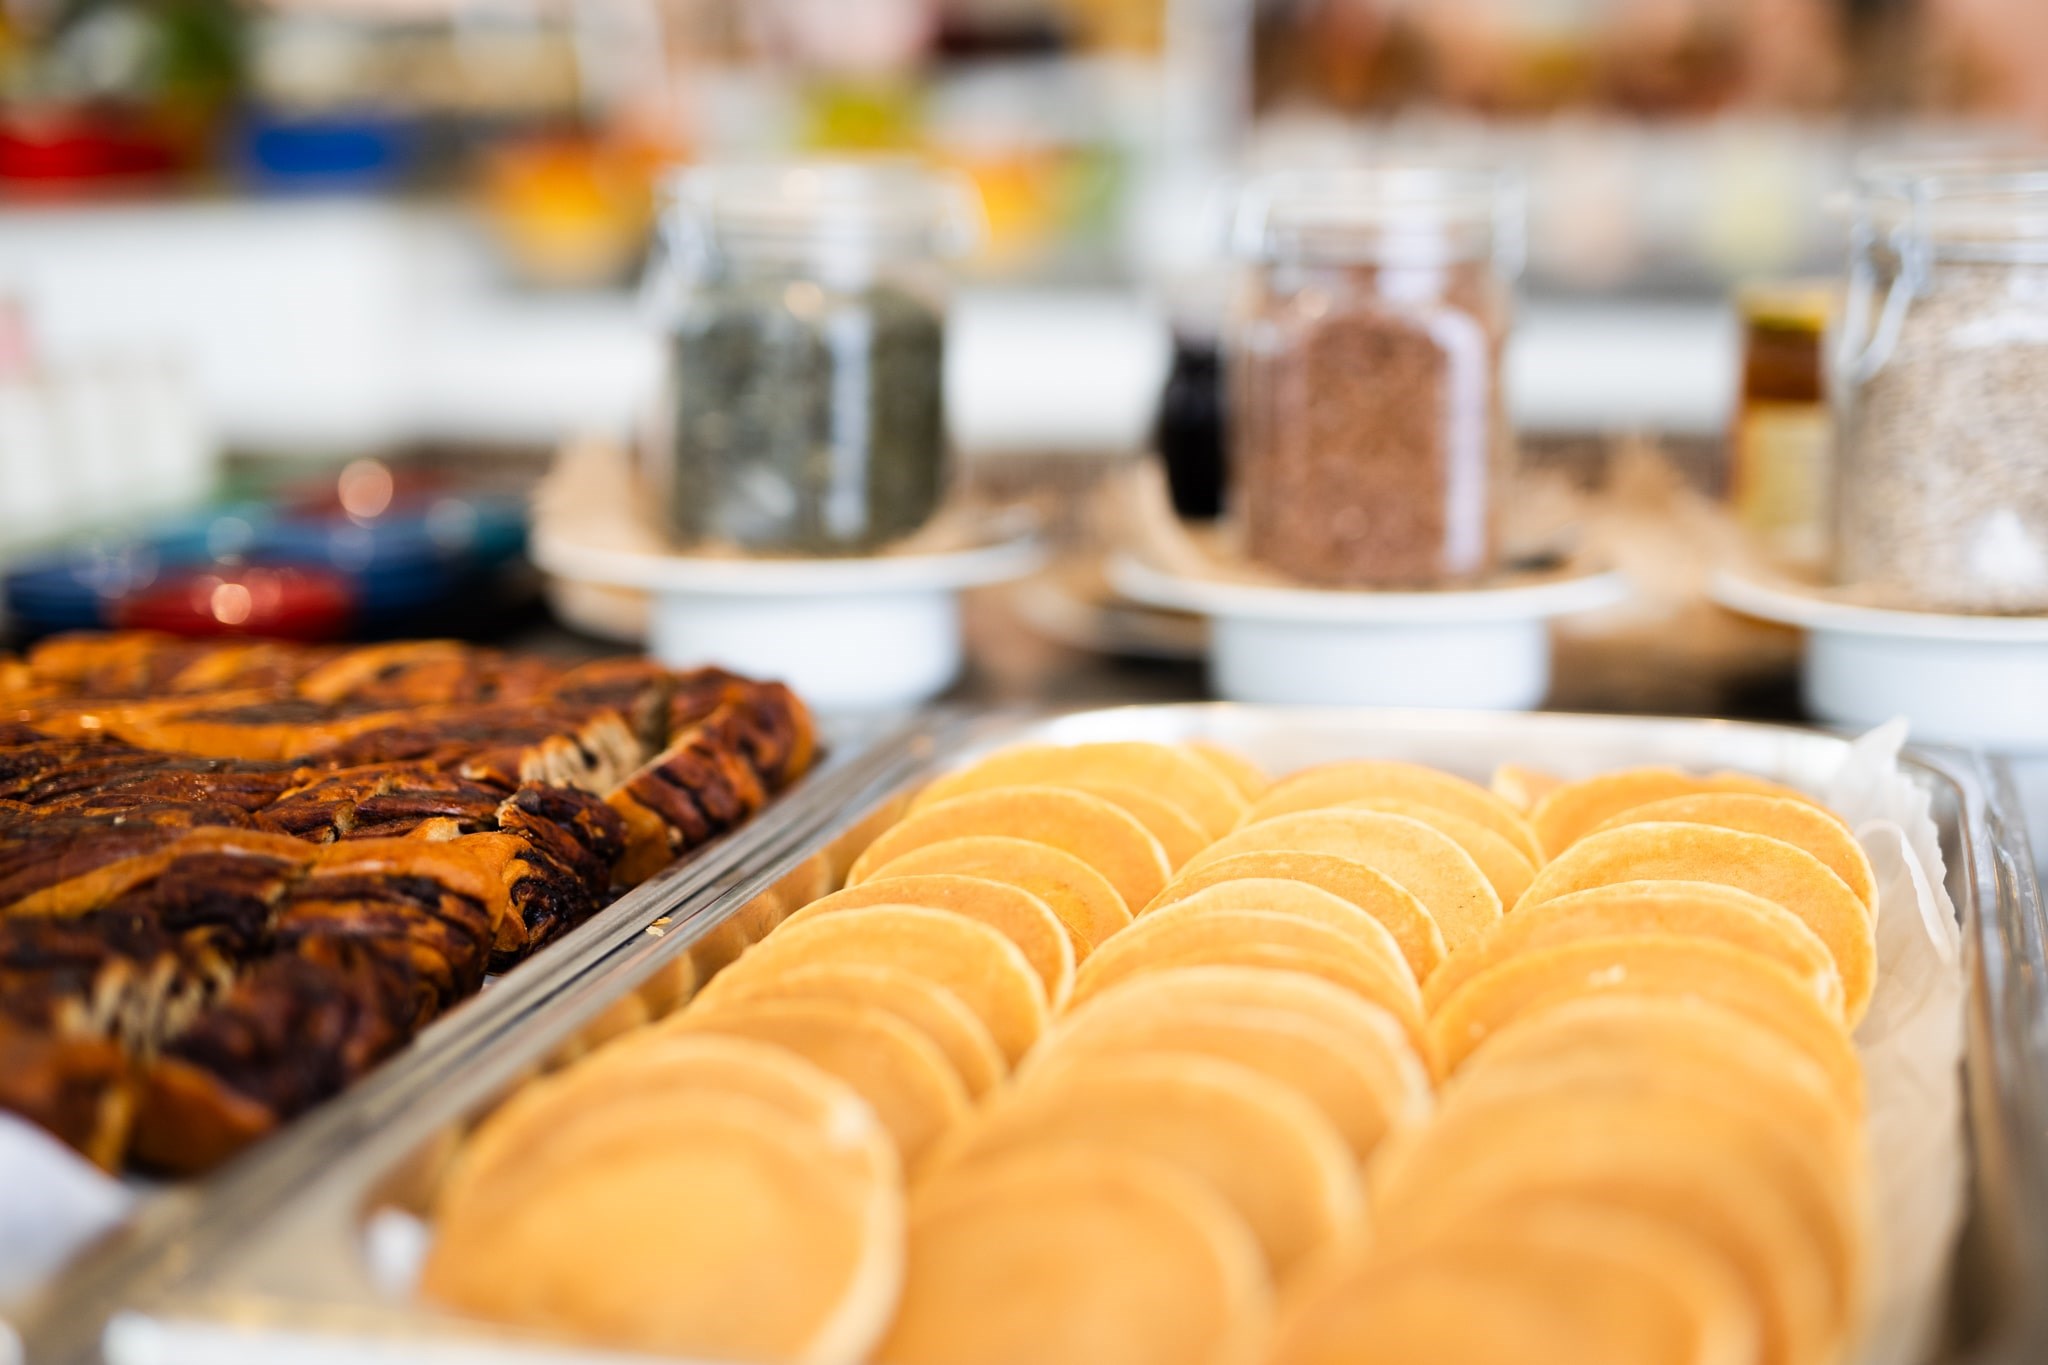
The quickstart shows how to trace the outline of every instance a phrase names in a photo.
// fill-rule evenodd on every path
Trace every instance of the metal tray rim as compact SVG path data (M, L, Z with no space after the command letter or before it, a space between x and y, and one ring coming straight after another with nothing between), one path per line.
M1968 969L1972 1060L1981 1049L1988 1066L1970 1065L1965 1099L1976 1157L1996 1165L2003 1237L2018 1281L1996 1336L1969 1358L1986 1363L2048 1357L2048 1311L2024 1290L2048 1277L2048 1003L2048 930L2008 781L1970 753L1912 748L1904 760L1954 791L1957 811L1955 838L1965 896L1959 897ZM783 819L733 835L730 860L753 870L720 888L701 877L675 906L701 934L854 819L847 812L862 793L879 802L889 792L984 747L1038 733L1069 737L1135 720L1191 721L1206 717L1271 715L1311 725L1325 717L1355 726L1371 721L1421 735L1503 726L1642 735L1721 736L1789 754L1843 743L1842 736L1788 726L1689 718L1247 707L1228 703L930 711L873 745L841 780L794 793ZM614 955L593 953L589 961L561 970L563 990L624 992ZM464 1055L503 1049L504 1037L479 1030ZM174 1294L155 1305L172 1319L201 1306ZM561 1034L575 1025L557 1020Z

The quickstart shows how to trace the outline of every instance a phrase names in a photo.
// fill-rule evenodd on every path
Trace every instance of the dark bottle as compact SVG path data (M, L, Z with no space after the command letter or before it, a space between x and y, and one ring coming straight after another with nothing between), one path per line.
M1226 480L1224 453L1225 396L1218 340L1214 334L1177 326L1174 333L1172 359L1162 394L1154 439L1165 468L1174 509L1184 520L1211 521L1221 514Z

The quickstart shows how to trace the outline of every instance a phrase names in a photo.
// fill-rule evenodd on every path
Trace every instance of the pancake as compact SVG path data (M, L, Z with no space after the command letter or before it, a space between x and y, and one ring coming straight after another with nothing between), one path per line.
M894 1141L906 1168L915 1163L935 1139L970 1112L971 1103L964 1085L936 1043L895 1014L873 1006L819 999L738 1000L714 1009L691 1008L664 1024L679 1033L706 1032L746 1038L784 1048L845 1083L869 1104Z
M823 963L864 963L907 970L949 990L981 1020L1012 1065L1044 1029L1048 1014L1044 991L1038 976L1012 942L986 925L953 913L908 906L889 905L839 911L780 928L725 972L733 981L706 990L735 989L739 979Z
M903 1215L900 1191L891 1178L855 1178L814 1128L766 1103L735 1095L703 1092L622 1110L521 1186L518 1198L479 1197L443 1207L422 1279L422 1293L441 1304L503 1322L629 1350L710 1359L775 1359L843 1365L865 1359L886 1328L903 1278ZM657 1209L688 1210L688 1216L650 1217Z
M1078 964L1095 945L1130 923L1133 915L1115 888L1101 874L1076 857L1048 845L1008 836L976 836L941 841L904 854L873 870L869 881L916 875L951 874L969 875L1018 887L1043 900L1067 928Z
M1438 809L1485 827L1502 838L1534 864L1541 861L1541 849L1533 831L1516 807L1480 785L1431 767L1401 761L1368 759L1335 762L1305 769L1278 782L1255 802L1247 823L1279 814L1381 800L1412 802Z
M1144 904L1163 887L1172 870L1162 846L1137 819L1106 800L1073 789L1051 786L1007 786L977 790L934 803L916 805L905 819L885 832L855 863L846 880L853 886L872 877L879 867L922 846L953 838L986 835L1023 838L1064 850L1097 870L1114 886L1127 906Z
M1310 1256L1345 1244L1363 1228L1364 1200L1354 1161L1341 1138L1316 1108L1287 1086L1240 1065L1204 1055L1171 1053L1091 1058L1052 1070L959 1130L932 1159L921 1180L945 1181L956 1166L1032 1148L1073 1143L1101 1144L1167 1161L1208 1184L1230 1204L1251 1228L1276 1278L1282 1279Z
M1444 834L1408 817L1363 810L1322 810L1285 814L1245 826L1212 845L1183 869L1189 873L1232 856L1250 852L1322 853L1346 858L1376 869L1414 895L1436 922L1448 947L1455 950L1501 917L1501 900L1473 859Z
M1070 993L1076 958L1067 929L1045 901L1020 887L985 878L953 874L934 874L904 877L878 877L811 902L787 920L796 922L836 911L895 903L957 913L992 927L1015 944L1044 984L1049 1005L1056 1010Z
M1866 1011L1876 976L1875 932L1867 908L1838 876L1807 852L1783 840L1710 825L1656 822L1625 825L1584 837L1545 867L1517 906L1517 911L1569 893L1621 882L1654 881L1708 882L1731 886L1775 902L1805 922L1828 948L1841 979L1844 1019L1852 1029Z
M879 1365L1034 1365L1065 1361L1104 1365L1249 1365L1265 1336L1272 1298L1256 1242L1234 1210L1204 1183L1171 1165L1108 1145L1031 1149L964 1169L919 1191L911 1210L907 1275L894 1322L874 1356Z
M1444 937L1419 900L1392 880L1364 864L1326 854L1263 852L1234 855L1178 875L1144 910L1145 914L1211 886L1246 879L1278 879L1298 881L1343 898L1380 921L1391 933L1419 983L1428 979L1446 955Z
M1810 986L1817 998L1840 1014L1843 998L1841 979L1825 943L1800 919L1776 903L1734 888L1707 882L1618 882L1516 909L1484 937L1453 956L1426 985L1425 1002L1433 1009L1474 974L1523 953L1587 938L1658 934L1713 939L1772 958Z
M1219 837L1237 825L1248 806L1232 781L1219 773L1212 761L1175 746L1138 741L1026 746L1005 749L968 767L935 780L916 800L919 807L962 794L997 787L1092 780L1129 784L1157 794L1187 811L1210 838Z
M765 1000L822 1000L877 1007L894 1015L936 1043L971 1099L984 1096L1009 1070L1003 1054L981 1020L951 992L924 977L899 968L852 962L824 962L772 973L726 974L717 979L692 1008L698 1013L738 1003Z

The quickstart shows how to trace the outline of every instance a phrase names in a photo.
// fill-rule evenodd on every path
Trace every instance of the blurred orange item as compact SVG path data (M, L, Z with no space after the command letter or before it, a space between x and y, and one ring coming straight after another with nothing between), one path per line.
M951 150L944 159L949 166L970 178L981 198L986 226L984 257L998 266L1014 265L1041 252L1056 229L1066 196L1065 158L1055 149L1038 146L993 147Z
M1133 53L1156 53L1162 46L1166 0L1061 0L1059 6L1087 49Z
M639 260L652 221L654 156L618 144L567 134L507 143L494 150L483 165L483 203L492 231L515 269L530 282L566 288L610 283L625 277Z

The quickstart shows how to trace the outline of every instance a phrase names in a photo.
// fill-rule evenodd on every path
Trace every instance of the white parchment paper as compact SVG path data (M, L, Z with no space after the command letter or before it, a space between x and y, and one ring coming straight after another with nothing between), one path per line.
M38 1127L14 1115L0 1111L0 1320L7 1305L28 1293L91 1240L127 1217L138 1195L126 1185L110 1177Z
M1948 1266L1961 1221L1966 1187L1961 1106L1965 976L1962 969L1960 926L1945 887L1943 862L1929 797L1902 774L1897 761L1906 737L1906 723L1895 720L1856 741L1843 767L1818 795L1849 821L1872 863L1878 887L1877 978L1870 1009L1855 1038L1866 1076L1872 1196L1872 1267L1859 1360L1866 1365L1907 1365L1929 1358L1941 1313Z

